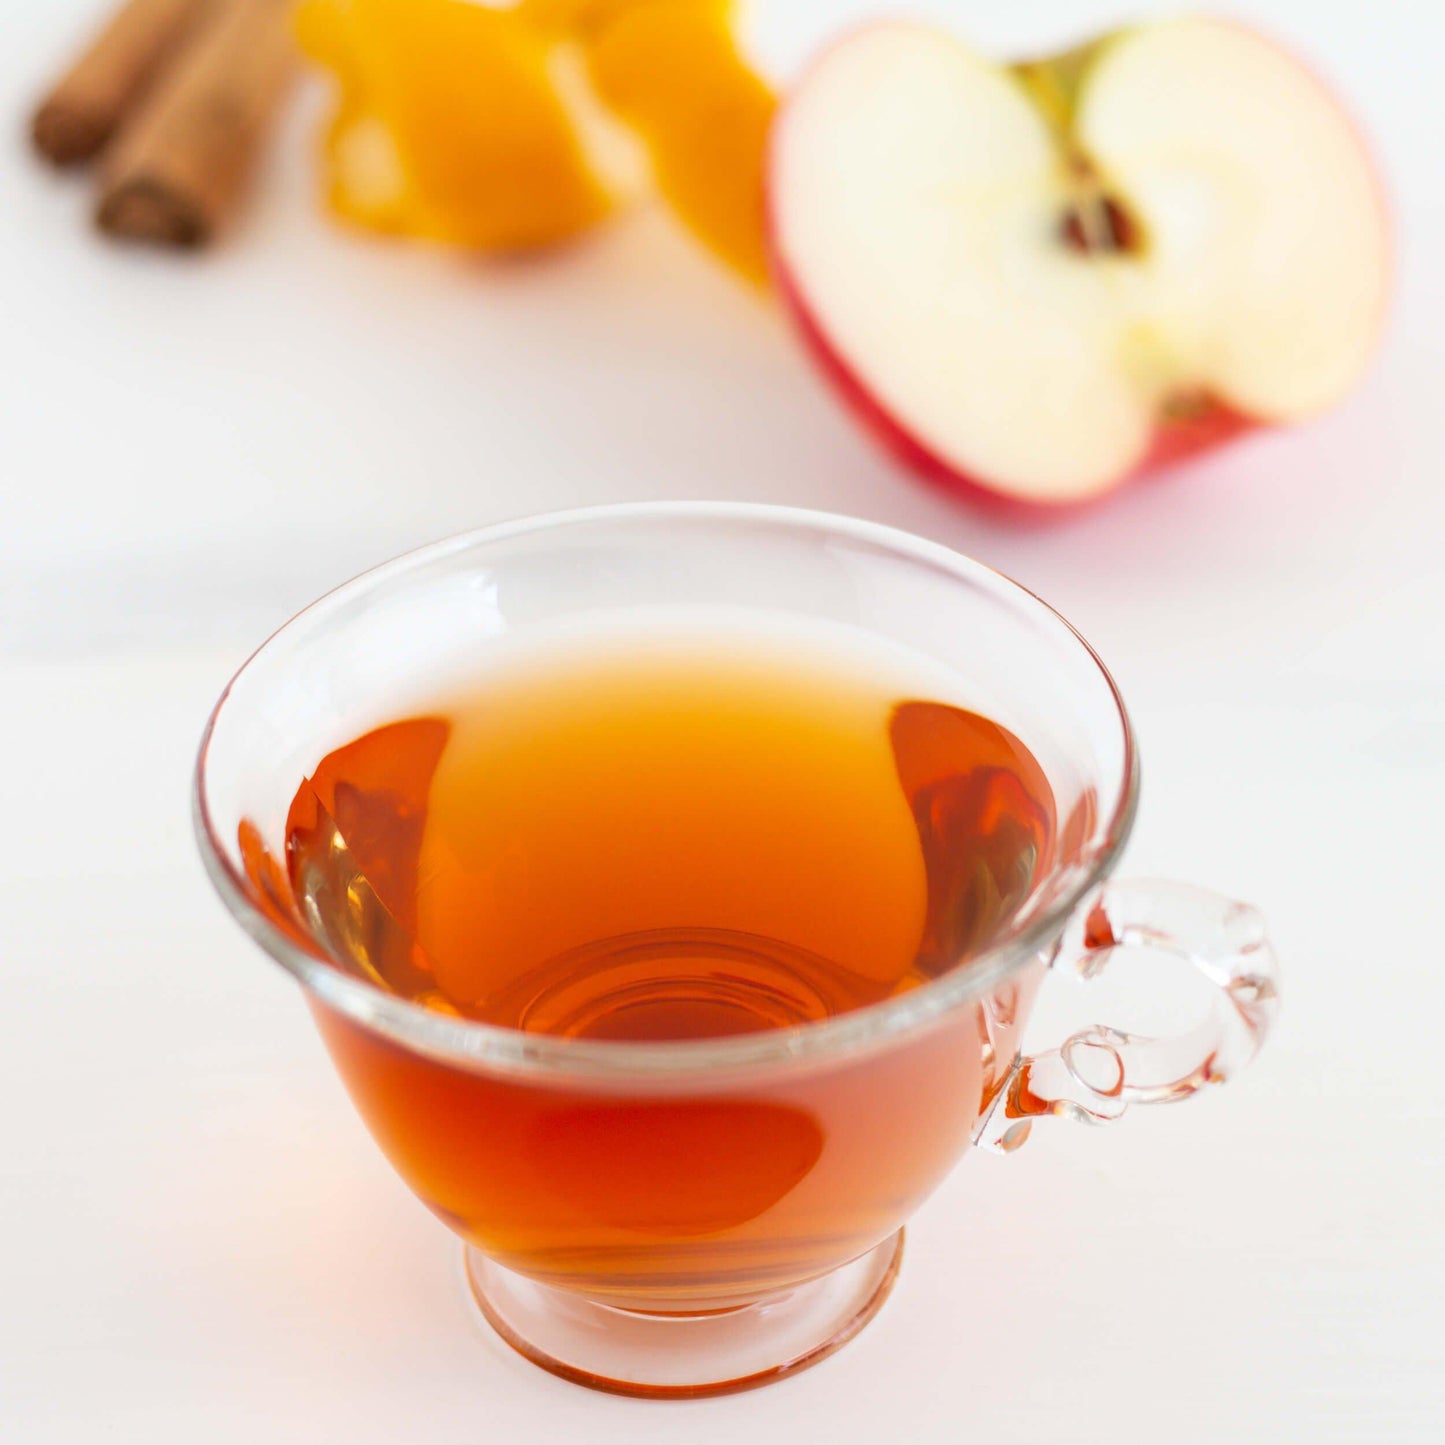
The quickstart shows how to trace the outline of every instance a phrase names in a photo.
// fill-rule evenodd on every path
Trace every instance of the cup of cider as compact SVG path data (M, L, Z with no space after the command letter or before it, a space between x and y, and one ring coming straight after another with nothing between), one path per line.
M692 1396L761 1385L820 1360L854 1336L882 1305L900 1264L904 1222L972 1145L1008 1153L1042 1116L1111 1121L1133 1104L1176 1101L1229 1078L1255 1055L1278 1010L1278 972L1255 910L1186 885L1113 879L1138 800L1136 748L1116 685L1070 624L1022 587L940 545L859 520L749 504L647 504L589 509L503 524L422 548L339 587L275 633L236 674L209 720L196 769L195 808L203 859L224 901L245 930L301 984L324 1042L364 1123L406 1184L463 1242L471 1294L501 1337L539 1365L594 1388L647 1396ZM1036 992L1050 969L1091 977L1125 949L1194 965L1210 986L1202 1019L1179 1035L1149 1038L1096 1024L1039 1053L1020 1047Z

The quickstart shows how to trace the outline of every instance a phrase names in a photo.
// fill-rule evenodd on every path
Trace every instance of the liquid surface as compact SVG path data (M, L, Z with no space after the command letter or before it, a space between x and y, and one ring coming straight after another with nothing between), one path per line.
M721 1036L817 1021L910 989L986 947L1006 928L1049 858L1054 832L1053 796L1039 766L1017 738L990 720L950 704L889 696L862 676L796 661L711 655L696 661L665 648L659 655L610 656L500 679L421 714L370 731L326 755L298 788L286 824L286 877L307 928L340 964L393 992L449 1013L532 1032L604 1039L680 1039Z
M321 943L338 966L439 1011L539 1033L605 1041L719 1038L826 1018L903 992L966 960L1004 931L1056 848L1053 796L1036 762L1007 730L867 662L843 666L824 649L706 648L649 638L646 650L573 649L550 664L507 670L330 750L297 786L279 849L247 823L240 838L255 897L281 927ZM1007 1074L1040 969L1029 963L992 992L876 1049L679 1084L666 1070L620 1076L530 1077L418 1054L315 1002L318 1024L361 1115L402 1176L443 1220L497 1261L539 1280L634 1308L713 1309L757 1299L854 1258L894 1232L964 1150L974 1123Z

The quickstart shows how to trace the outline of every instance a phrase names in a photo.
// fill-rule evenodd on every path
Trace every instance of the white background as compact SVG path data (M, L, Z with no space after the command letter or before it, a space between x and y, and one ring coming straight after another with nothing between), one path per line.
M1303 431L1256 440L1050 528L1004 528L900 477L860 440L804 365L779 320L649 214L549 259L495 267L343 236L317 219L308 156L316 96L294 111L257 205L226 247L194 259L115 251L87 229L88 189L32 165L21 138L26 108L85 26L91 1L5 0L0 82L0 1438L18 1441L719 1441L1260 1442L1433 1442L1445 1438L1445 962L1440 941L1445 783L1445 178L1441 174L1445 11L1433 4L1240 3L1337 81L1377 145L1398 218L1398 292L1381 364L1345 407ZM522 512L605 499L734 496L825 507L906 526L978 555L1048 596L1101 648L1132 703L1146 760L1143 811L1127 871L1183 876L1259 902L1269 913L1288 976L1284 1024L1252 1075L1205 1101L1094 1132L1056 1124L1010 1161L971 1156L917 1217L897 1293L864 1336L826 1364L774 1388L722 1400L659 1406L590 1394L538 1372L485 1333L463 1301L455 1244L392 1176L351 1112L291 985L230 924L202 878L188 829L187 773L208 705L253 644L303 602L365 565L441 534ZM1127 14L1110 3L934 4L998 54L1054 47ZM758 0L753 35L773 68L786 75L839 18L879 7Z

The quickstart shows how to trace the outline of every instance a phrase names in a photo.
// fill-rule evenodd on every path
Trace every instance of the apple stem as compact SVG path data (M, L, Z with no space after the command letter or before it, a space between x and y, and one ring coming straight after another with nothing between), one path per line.
M1066 244L1082 254L1137 253L1144 248L1143 228L1118 200L1106 192L1097 170L1078 145L1074 130L1078 105L1087 75L1114 37L1105 36L1048 59L1018 63L1012 69L1052 133L1071 179L1074 197L1061 218L1059 234Z

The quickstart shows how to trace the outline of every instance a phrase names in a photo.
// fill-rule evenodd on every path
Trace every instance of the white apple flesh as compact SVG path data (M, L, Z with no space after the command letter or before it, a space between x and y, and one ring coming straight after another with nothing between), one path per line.
M1367 364L1385 312L1390 238L1371 158L1336 100L1309 72L1270 42L1232 23L1179 19L1119 33L1053 62L999 68L932 28L894 22L870 27L833 46L806 74L775 122L768 171L770 245L781 290L818 357L853 406L892 449L933 478L1039 504L1076 503L1106 491L1137 471L1259 426L1298 422L1341 398Z

